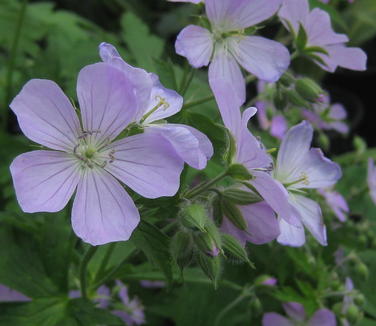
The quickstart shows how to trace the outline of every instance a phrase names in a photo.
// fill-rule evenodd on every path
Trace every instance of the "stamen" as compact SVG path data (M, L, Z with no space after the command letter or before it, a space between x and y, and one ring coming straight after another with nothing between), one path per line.
M284 185L286 188L291 186L295 184L302 183L307 186L309 185L309 179L307 174L303 172L298 180L285 184Z

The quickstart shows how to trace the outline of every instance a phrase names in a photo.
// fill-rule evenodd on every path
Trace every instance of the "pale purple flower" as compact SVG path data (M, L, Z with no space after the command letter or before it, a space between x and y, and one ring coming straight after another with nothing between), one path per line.
M188 2L196 4L203 2L205 1L203 0L168 0L166 1L173 2Z
M233 136L236 144L236 155L233 163L237 163L243 165L253 177L249 182L253 186L266 202L278 215L278 216L295 225L299 225L300 221L292 214L288 198L288 194L286 190L279 181L276 180L270 175L273 168L273 161L262 145L252 134L248 128L248 123L251 117L256 113L257 109L251 108L244 111L242 116L239 109L241 104L238 98L223 96L216 96L217 101L224 124L229 129ZM233 91L233 86L222 80L215 83L215 94ZM268 219L264 221L269 223L270 232L274 233L278 230L273 219Z
M205 0L206 14L210 22L211 30L195 25L190 25L183 29L178 36L175 45L177 53L187 58L192 67L198 68L209 65L209 80L211 87L215 91L214 83L219 80L227 80L234 88L235 93L243 103L246 96L245 81L240 66L260 79L272 82L277 81L289 66L290 58L288 50L280 43L258 36L247 36L244 31L248 27L256 25L274 15L281 5L282 0ZM231 97L235 94L227 94Z
M21 293L8 287L4 285L0 284L0 302L27 302L32 300L28 297L27 297Z
M343 105L338 103L330 104L330 100L329 96L323 96L322 101L317 103L313 105L313 110L304 109L302 112L303 117L308 121L312 123L316 128L324 130L335 130L342 134L348 134L349 128L344 121L347 117L347 113Z
M370 195L374 203L376 204L376 170L373 159L369 158L368 161L368 174L367 179Z
M64 208L76 190L72 211L72 225L75 232L84 241L94 245L99 245L114 241L128 240L139 221L139 213L133 201L115 177L143 197L154 198L165 196L173 196L179 188L179 180L183 165L168 141L158 134L142 133L119 140L114 140L137 116L141 98L137 94L133 85L124 73L106 63L97 63L83 68L78 75L77 92L81 115L81 121L69 100L55 83L49 80L33 79L26 84L10 105L17 117L21 129L28 138L53 150L38 150L19 155L13 162L10 167L18 201L23 211L31 213L36 212L56 212Z
M276 278L272 277L269 277L265 279L261 284L265 286L273 287L277 285L278 281Z
M278 14L286 28L296 36L298 34L300 25L304 28L308 38L307 43L307 48L319 47L325 50L328 54L317 52L314 53L321 58L325 63L324 65L316 61L322 68L330 72L334 72L338 66L354 70L366 70L367 55L360 48L346 47L345 43L349 41L347 35L335 33L332 28L329 14L320 8L315 8L310 12L308 0L283 0L283 4Z
M278 180L285 186L289 194L289 200L293 214L302 223L299 225L292 225L280 218L280 224L281 234L278 238L279 242L285 245L296 246L302 246L305 242L304 225L322 245L327 245L326 228L323 222L321 208L316 202L304 196L304 189L317 189L330 187L335 184L341 176L341 170L338 164L334 163L324 156L321 150L317 148L311 148L311 144L313 136L313 129L311 125L305 121L289 129L282 141L278 154L274 176Z
M349 208L347 203L345 199L340 193L333 190L329 188L325 189L319 189L318 191L325 199L327 203L337 217L341 222L345 222L347 218L347 216L346 216L349 212Z
M126 63L120 56L115 47L107 43L101 43L99 49L101 58L105 62L115 67L124 73L130 80L133 85L139 101L138 113L134 121L144 128L145 134L151 135L160 135L168 141L180 158L188 164L197 169L202 169L206 167L207 162L213 154L213 147L207 136L196 129L187 125L167 123L162 123L161 120L165 119L177 113L182 109L183 99L177 92L166 88L160 83L159 79L155 74L149 73L142 69L133 67Z
M247 225L247 230L241 230L231 222L232 221L225 216L224 215L221 227L221 231L229 234L238 239L244 247L248 241L254 244L264 244L273 241L279 236L280 232L278 222L272 209L264 202L254 204L238 206Z
M116 310L112 311L112 313L122 319L126 324L130 326L135 325L141 325L146 323L145 318L144 312L144 308L140 300L136 297L132 299L129 296L128 292L128 288L121 282L117 281L117 285L119 288L119 297L123 305L121 310Z
M308 319L304 308L300 303L292 302L283 304L283 307L288 317L285 317L277 313L271 312L264 314L262 322L262 326L298 326L302 325L311 326L337 326L336 318L333 312L327 309L320 309L316 311L310 319Z
M110 289L106 286L102 284L97 290L95 298L92 300L97 304L99 308L104 309L105 309L109 306L111 298L111 293ZM74 299L81 298L81 291L79 290L71 290L68 295L70 299Z
M149 289L158 288L164 288L166 285L167 284L163 281L155 281L145 280L141 280L140 283L141 286L145 288L151 288Z

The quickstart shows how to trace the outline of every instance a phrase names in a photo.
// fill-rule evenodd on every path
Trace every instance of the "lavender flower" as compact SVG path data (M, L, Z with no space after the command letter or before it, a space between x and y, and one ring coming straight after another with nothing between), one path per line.
M8 287L4 285L0 284L0 302L27 302L32 300L21 293Z
M211 143L205 135L196 129L186 125L166 123L160 121L177 113L181 110L183 102L183 98L173 90L164 88L155 74L149 73L142 69L133 67L127 64L120 56L115 47L107 43L102 43L99 48L101 57L103 61L115 67L128 76L133 85L137 95L140 99L138 113L134 121L143 127L146 135L158 135L166 139L180 158L188 164L197 169L203 169L213 154L213 148Z
M209 80L211 87L215 90L214 83L218 80L224 79L234 86L235 93L241 101L245 102L245 82L239 65L262 80L271 81L277 81L289 66L290 60L289 52L282 44L262 37L245 35L244 30L269 18L275 14L279 7L282 0L228 0L205 0L206 13L211 25L211 30L195 25L189 25L179 33L175 46L177 53L187 58L190 64L196 68L206 66L211 62L209 69Z
M77 91L81 112L81 122L69 100L54 82L47 80L35 79L28 82L10 105L17 117L21 129L28 138L53 150L38 150L19 155L10 166L18 201L24 212L55 212L61 210L67 203L77 188L72 211L72 225L76 234L85 241L93 245L99 245L114 241L128 240L132 232L139 222L139 213L132 199L115 178L123 182L134 191L147 198L175 195L179 187L179 178L184 164L176 155L169 142L161 135L145 133L132 136L119 140L115 140L122 130L136 118L141 99L129 79L119 70L103 62L87 66L80 71L77 84Z
M348 37L343 34L338 34L334 32L332 28L329 14L324 10L317 8L310 11L308 0L284 0L278 15L287 29L296 36L301 25L304 29L308 38L306 48L311 48L316 56L320 58L324 61L325 65L316 60L316 62L324 69L330 72L334 72L338 66L354 70L366 70L367 55L359 48L346 47L345 43L349 41ZM322 48L327 54L322 53L319 51L314 51L315 47Z
M322 101L317 103L313 105L313 111L305 109L302 112L303 117L312 124L319 129L326 130L335 130L342 134L347 134L349 130L348 126L346 124L343 120L345 120L348 114L342 104L336 103L331 106L329 96L323 96Z
M336 326L337 324L335 315L331 311L327 309L320 309L315 312L313 316L309 320L307 317L304 308L301 304L293 302L283 304L283 308L288 316L287 318L277 313L271 312L264 314L262 322L262 326L297 326L301 325L314 326Z
M168 0L166 1L173 2L188 2L192 3L197 4L201 2L203 2L203 0Z
M368 173L367 180L370 194L371 198L376 205L376 170L373 159L369 158L368 161Z
M121 281L116 281L117 285L119 288L119 297L121 300L123 305L122 310L116 310L112 311L113 314L121 318L126 324L130 326L135 325L141 325L145 323L144 308L138 298L130 299L127 288Z
M344 197L339 193L331 189L319 189L318 191L325 199L327 203L337 217L341 222L345 222L346 220L346 216L349 212L349 208L347 203Z
M140 283L141 286L145 288L151 288L149 289L164 288L166 285L167 284L163 281L155 281L145 280L141 280Z
M290 225L280 218L280 224L281 234L278 238L278 241L283 244L293 246L302 246L305 242L304 225L322 245L327 245L326 229L323 223L321 209L317 203L310 199L304 196L304 189L316 189L329 187L336 183L341 176L341 170L339 166L325 157L319 148L310 148L313 135L313 129L311 125L305 121L303 122L293 127L288 131L283 139L279 150L274 177L282 183L288 191L289 195L289 200L293 214L302 223L299 225Z
M257 116L260 126L263 130L269 130L270 134L274 137L280 139L282 139L286 132L288 128L287 122L283 115L277 115L273 116L271 120L269 119L267 115L266 108L267 103L260 101L256 103L256 106L258 110L257 112Z
M250 118L256 113L257 109L251 108L244 111L242 117L239 108L241 104L238 98L234 98L221 96L217 96L216 98L224 124L230 131L235 139L236 147L236 152L234 162L243 165L253 177L249 182L253 186L266 202L278 215L289 223L296 225L300 225L300 221L291 213L291 209L288 200L288 194L286 190L279 181L275 180L271 175L273 164L273 160L265 150L262 145L252 134L249 130L247 125ZM215 83L216 94L227 92L233 92L233 86L222 80ZM275 220L268 218L265 222L269 223L270 232L276 232L279 228L274 224Z

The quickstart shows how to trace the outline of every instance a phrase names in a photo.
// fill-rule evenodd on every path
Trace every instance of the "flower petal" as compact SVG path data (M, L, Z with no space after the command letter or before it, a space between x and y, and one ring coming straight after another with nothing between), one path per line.
M1 284L0 285L0 302L27 302L32 300L28 297L27 297L21 293L8 287Z
M251 180L251 183L256 189L273 210L277 213L279 217L294 225L300 225L300 221L296 216L292 214L289 202L288 201L288 194L285 188L276 180L271 177L268 173L256 171L251 171L255 178Z
M76 140L81 132L80 123L72 105L58 85L52 81L39 79L33 79L26 83L19 94L15 97L10 106L13 111L16 115L20 126L24 134L30 139L40 144L48 147L52 149L68 151L73 149L76 144Z
M145 132L145 133L132 136L126 138L115 142L110 145L115 152L115 159L113 163L107 165L105 169L142 196L148 198L156 198L164 196L171 196L175 195L179 187L180 181L180 174L183 168L184 164L171 145L164 137L153 132Z
M222 231L235 237L245 246L246 242L248 241L255 244L262 244L270 242L277 238L280 232L279 229L279 225L276 217L272 209L264 202L243 206L239 206L243 216L248 225L248 229L245 231L238 229L231 221L224 217L221 229Z
M46 151L34 151L22 154L15 158L10 167L18 202L24 212L32 213L37 212L57 212L64 208L73 194L79 180L79 166L76 159L72 156L63 152L51 151Z
M365 52L360 48L348 47L342 44L337 44L333 45L324 46L329 55L317 53L323 59L326 64L326 66L319 64L323 69L330 72L334 72L338 66L352 70L363 71L367 69L367 56Z
M337 325L336 318L334 314L334 313L327 309L321 309L315 312L315 313L309 321L307 326L335 326Z
M284 0L281 8L278 13L280 19L287 29L290 29L290 25L293 29L293 33L297 34L299 30L299 23L304 23L309 13L309 4L307 0Z
M283 115L278 115L274 117L273 118L271 122L270 133L270 134L275 137L279 139L282 139L284 136L288 128L287 122Z
M103 63L97 63L83 68L79 73L77 85L77 92L81 110L82 118L82 123L85 131L93 132L93 135L98 143L114 139L130 122L134 121L136 115L138 111L137 100L134 92L134 88L130 81L122 71L109 64Z
M304 121L299 124L289 129L283 139L278 153L277 162L275 173L275 177L280 181L284 183L289 183L294 182L301 177L301 170L300 169L301 163L309 151L311 145L313 134L313 129L311 125L305 121Z
M296 171L303 174L306 178L304 182L300 182L296 184L291 186L291 188L314 188L312 189L320 188L324 188L329 187L333 185L341 178L342 174L340 166L336 163L323 156L322 150L318 148L312 148L304 157L300 167Z
M140 221L139 213L133 201L120 184L112 176L102 169L95 168L93 169L87 169L83 171L78 187L72 210L72 224L74 232L84 241L93 245L100 245L116 241L127 241Z
M183 125L175 124L165 124L163 125L157 125L148 127L144 130L146 134L158 134L165 138L171 145L179 157L189 165L197 169L202 169L206 167L207 161L207 157L200 147L200 142L191 131L190 129Z
M213 42L212 34L206 29L199 26L193 25L189 25L182 30L177 37L175 45L176 53L187 58L189 62L193 67L198 68L208 65L212 55L213 51Z
M264 0L206 0L206 12L208 17L215 29L222 31L231 31L243 29L257 24L269 18L275 14L282 2L282 0L268 0L267 4Z
M229 48L231 52L242 67L262 80L269 82L276 82L287 69L290 63L290 54L286 47L280 43L263 37L255 36L249 36L245 37L232 37L229 41Z
M323 222L322 214L320 206L314 201L308 198L298 195L290 195L290 203L298 212L304 225L311 233L315 237L319 243L325 246L327 245L327 241L326 228Z
M302 304L295 302L288 302L283 304L283 307L289 317L296 321L303 321L306 319L306 315L304 307Z
M265 313L262 320L262 326L294 326L294 324L285 317L284 317L279 314L272 312L268 313Z
M143 114L146 115L154 109L159 105L161 106L150 114L144 121L145 124L151 123L171 116L175 114L181 110L183 103L183 98L176 91L166 88L161 84L157 75L152 74L153 78L153 87L151 93L151 97L146 110ZM161 101L163 104L161 105Z
M305 234L304 229L302 225L298 226L293 226L295 225L290 224L283 219L279 219L280 231L281 231L280 235L277 239L278 242L283 245L294 247L299 247L305 244Z
M323 46L331 44L335 44L348 42L348 37L343 34L339 34L334 32L331 25L331 18L327 12L318 8L314 8L309 14L304 24L304 27L308 36L308 44L315 46Z
M122 59L116 48L112 45L108 43L102 42L99 47L100 56L103 62L110 64L115 67L121 70L130 81L134 87L134 92L136 93L138 108L138 117L142 116L144 111L148 106L150 99L152 89L153 85L153 74L149 73L143 69L134 67L130 65Z
M246 87L244 78L240 68L238 64L232 54L222 47L217 48L212 62L209 67L209 82L212 89L217 99L222 96L229 96L235 100L237 104L239 101L242 105L245 101L246 97ZM223 93L219 93L217 84L219 81L223 81L232 86L231 90L235 92L231 94L227 91Z

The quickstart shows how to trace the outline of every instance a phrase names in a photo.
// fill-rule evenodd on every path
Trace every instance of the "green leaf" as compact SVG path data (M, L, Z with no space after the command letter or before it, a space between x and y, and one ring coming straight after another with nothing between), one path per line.
M130 50L137 63L138 66L150 71L155 71L154 59L158 59L161 57L164 47L164 42L159 38L151 34L146 24L139 18L131 12L127 12L121 19L121 24L123 31L123 38Z
M304 51L305 48L307 44L308 38L307 34L302 24L299 24L299 29L298 34L296 40L296 48L300 51Z
M171 283L173 279L172 262L173 262L172 257L170 251L170 238L163 233L155 226L143 220L139 225L133 235L132 240L137 248L143 251L147 258L151 262L163 271L165 275L168 282Z

